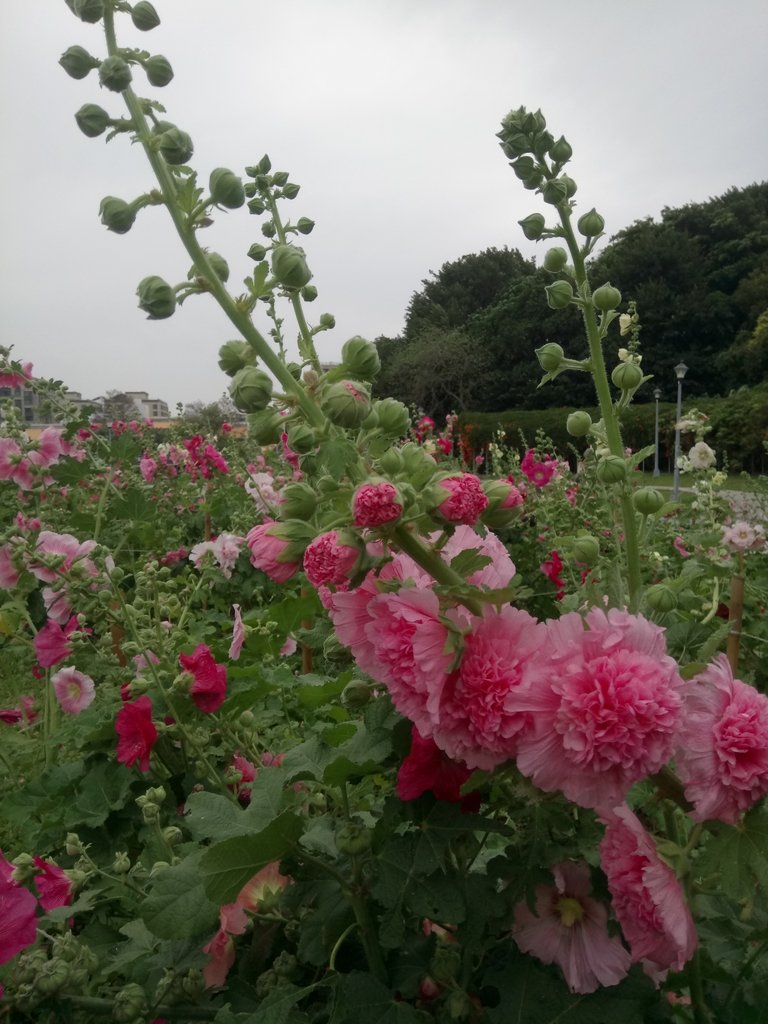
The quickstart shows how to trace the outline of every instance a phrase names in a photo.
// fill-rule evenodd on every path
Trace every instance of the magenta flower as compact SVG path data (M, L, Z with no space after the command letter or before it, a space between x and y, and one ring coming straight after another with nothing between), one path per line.
M607 928L608 912L604 904L590 897L589 866L585 863L566 862L552 867L555 886L536 886L535 914L523 900L515 906L512 937L520 949L547 964L556 963L561 969L572 993L590 994L599 987L616 985L626 976L631 963L630 956L617 937L609 935Z
M75 715L79 714L91 704L95 697L95 685L92 678L73 667L68 667L60 670L52 676L51 682L60 706L65 713Z
M77 628L77 619L73 616L64 627L52 619L48 619L45 624L36 634L34 640L34 647L39 665L44 668L51 667L66 659L71 654L71 646L68 639L69 635Z
M20 366L19 372L6 366L0 373L0 387L24 387L33 379L32 374L33 365L30 361L22 364L15 364Z
M152 719L152 704L149 696L143 695L133 701L124 703L115 718L115 728L119 738L117 746L117 760L127 766L136 764L141 772L148 772L150 765L150 753L158 737L157 730Z
M342 541L335 530L320 535L310 543L304 554L303 566L310 583L317 588L323 585L339 585L347 582L353 573L360 556L359 549Z
M238 660L245 641L245 630L241 615L240 604L233 604L234 619L233 632L232 638L228 654L229 659L234 661Z
M9 862L0 851L0 964L7 963L23 950L35 942L37 930L36 912L37 901L30 891L13 880L14 865Z
M661 981L669 969L680 971L698 946L694 922L675 874L659 857L654 842L629 807L624 804L615 807L606 817L607 827L600 848L601 865L607 878L614 911L636 962L641 962L646 973L656 981Z
M472 774L471 769L449 758L436 744L432 738L423 736L414 725L411 734L411 749L398 770L396 789L398 797L404 801L414 800L427 791L431 791L436 799L461 804L466 811L475 811L479 808L480 798L478 793L472 793L465 797L461 793L461 788Z
M558 469L558 461L548 457L543 461L536 460L536 452L532 449L528 449L521 462L521 470L529 481L539 488L543 488L547 486L556 474Z
M264 523L251 529L246 536L246 541L251 553L250 559L253 566L261 570L275 582L284 583L294 576L300 567L300 563L294 559L291 543L281 534L282 524L266 519Z
M401 517L403 510L402 498L398 490L393 484L386 481L375 483L366 483L357 489L353 498L353 520L355 526L373 528L382 526L395 521Z
M35 876L35 884L39 894L39 901L43 910L47 912L58 907L71 905L72 900L72 883L67 873L52 861L47 861L36 855L33 860L39 871Z
M736 825L742 814L768 792L768 698L740 680L734 680L727 657L721 653L705 671L686 684L682 720L675 753L677 771L685 787L686 798L694 805L693 820L716 819Z
M675 661L666 654L664 630L643 618L614 609L607 612L594 608L587 614L587 629L576 612L547 623L547 634L540 658L549 657L534 687L520 690L509 709L531 713L533 725L519 739L518 768L544 791L561 790L572 801L585 807L610 808L621 802L632 784L658 771L671 757L681 710L683 685Z
M216 663L210 650L206 645L200 644L191 655L180 654L179 659L180 666L193 675L194 681L189 691L191 697L198 709L207 714L213 713L223 704L226 695L227 675L225 665Z
M437 511L446 521L457 524L474 525L488 505L488 499L478 477L470 473L464 473L459 475L449 477L440 481L437 489L439 495L446 495L437 499Z

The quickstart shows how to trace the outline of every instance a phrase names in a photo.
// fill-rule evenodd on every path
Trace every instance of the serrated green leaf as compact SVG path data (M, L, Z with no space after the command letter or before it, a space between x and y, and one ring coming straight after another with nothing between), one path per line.
M123 765L115 761L100 763L90 767L78 788L74 801L69 807L65 820L68 826L74 827L81 824L97 828L105 822L110 812L124 806L130 792L132 776L129 770Z
M244 812L226 797L208 792L191 793L186 802L187 813L184 819L184 825L196 841L211 840L217 841L248 833L249 827L244 818Z
M151 933L161 938L174 939L183 939L195 937L215 928L218 917L219 904L212 902L207 896L201 872L202 849L187 857L180 864L167 868L157 877L153 889L140 906L140 916Z
M451 560L450 567L456 572L465 578L482 569L492 562L492 558L482 552L479 548L471 548L463 550Z
M361 972L353 972L339 978L337 996L330 1024L420 1024L434 1019L404 1002L395 1002L392 992L372 975Z
M737 900L753 898L756 882L764 891L768 890L768 812L763 808L756 808L747 814L739 826L730 826L719 823L713 826L713 833L706 842L696 867L697 874L718 876L720 889L726 894Z

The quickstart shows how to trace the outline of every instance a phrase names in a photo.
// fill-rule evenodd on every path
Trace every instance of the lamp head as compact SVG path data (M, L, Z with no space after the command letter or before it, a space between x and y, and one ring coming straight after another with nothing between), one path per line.
M678 380L681 381L683 380L688 370L689 369L685 363L681 362L674 367L674 371Z
M654 389L653 394L655 400L658 401L661 397L662 393L660 389L658 387Z

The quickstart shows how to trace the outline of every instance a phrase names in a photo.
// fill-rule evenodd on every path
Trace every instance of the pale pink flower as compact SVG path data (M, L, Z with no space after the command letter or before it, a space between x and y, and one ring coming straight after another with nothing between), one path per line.
M275 582L280 583L286 582L295 575L301 565L294 557L290 543L281 533L282 524L266 519L264 523L251 529L246 536L246 541L251 553L251 564L256 568L261 570Z
M742 814L768 792L768 698L740 680L734 679L727 657L720 653L702 673L686 684L682 719L675 755L676 768L685 788L685 796L694 806L691 816L697 821L716 819L736 825Z
M288 635L279 652L281 656L287 657L295 653L298 646L296 639L292 635Z
M86 575L97 576L98 572L93 562L87 557L98 545L92 540L81 542L71 534L59 534L49 531L41 531L35 549L36 558L45 558L47 562L54 557L56 568L33 560L29 566L30 571L39 579L45 582L52 582L62 575L78 570Z
M477 476L469 472L449 477L440 481L437 488L439 495L444 493L446 497L438 497L436 510L446 521L457 524L474 525L488 506L488 499Z
M228 654L229 659L234 661L238 660L245 641L245 629L241 615L241 609L239 604L233 604L234 621L232 638Z
M723 528L723 543L734 551L741 552L760 549L765 543L765 534L763 528L759 526L753 526L744 521L739 521Z
M669 969L679 971L694 953L697 943L695 926L680 885L672 869L660 859L653 840L627 805L623 804L614 808L606 817L606 831L600 846L601 867L606 875L614 911L636 962L641 962L646 973L658 983Z
M0 481L13 479L18 465L22 458L21 449L18 443L10 437L0 436Z
M686 548L682 536L676 536L673 541L673 546L678 553L683 558L687 558L691 556L691 552Z
M516 568L506 547L496 535L488 530L483 538L471 527L465 525L459 525L441 550L441 556L448 564L464 550L472 549L477 550L479 554L491 559L489 564L471 574L468 578L468 582L475 586L493 589L503 589L509 585L516 572ZM435 541L440 535L433 534L429 539Z
M92 678L73 667L62 668L52 676L51 682L60 706L65 713L75 715L79 714L91 704L95 697L95 685Z
M353 496L353 517L355 526L374 528L396 521L401 517L403 510L402 498L398 490L393 484L386 481L375 483L367 483L358 488Z
M548 655L548 663L536 685L515 697L516 710L532 713L533 726L519 739L518 768L544 791L561 790L572 801L586 807L611 807L622 801L632 784L658 771L671 756L682 703L682 683L675 661L666 654L664 630L641 617L614 609L607 612L594 608L588 613L586 630L578 613L571 613L547 623L547 638L542 647L541 661Z
M617 937L609 935L607 927L608 915L606 905L590 897L590 873L587 863L566 862L552 867L555 886L536 886L535 914L524 900L515 906L512 937L520 949L547 964L555 963L561 968L571 992L585 994L595 991L598 987L617 985L628 972L631 962L630 956Z
M278 507L282 502L282 497L275 487L275 481L273 475L267 472L251 472L249 479L244 482L244 488L253 500L259 511L268 516L274 516Z
M73 609L68 600L66 592L63 588L56 590L50 587L44 587L42 591L43 602L49 618L63 626L71 617L73 613Z
M529 725L529 715L516 709L515 702L520 690L526 690L539 679L546 660L539 653L546 644L546 628L525 611L506 606L499 611L488 611L483 618L472 617L472 629L464 639L464 648L458 668L440 688L430 685L431 700L429 706L436 721L433 732L436 743L452 758L464 762L471 768L491 769L517 755L518 737Z
M317 588L323 585L338 585L346 582L353 573L360 556L360 550L354 546L343 542L336 530L334 530L320 535L311 542L304 553L303 566L310 583Z
M158 462L146 453L144 453L139 463L139 468L142 478L149 484L153 484L158 468Z
M29 451L29 459L35 465L41 468L48 468L57 463L66 449L66 444L63 440L63 427L49 426L43 430L37 443L37 450Z
M7 589L11 589L17 586L21 575L15 567L12 556L12 546L8 543L0 545L0 588Z
M211 551L225 578L230 579L233 571L245 542L245 538L240 536L228 533L221 533L213 540Z
M353 590L328 593L328 608L338 640L351 650L356 662L365 672L369 671L366 667L374 664L373 644L367 638L366 627L370 620L368 609L370 602L379 592L376 585L376 578L373 572L369 572L361 584Z

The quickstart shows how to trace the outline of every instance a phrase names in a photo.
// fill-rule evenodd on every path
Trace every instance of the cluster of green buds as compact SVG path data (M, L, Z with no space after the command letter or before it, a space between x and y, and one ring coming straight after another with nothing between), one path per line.
M150 824L158 821L160 817L161 807L166 798L166 790L161 786L148 788L145 793L136 798L135 803L141 809L143 818L146 823Z

